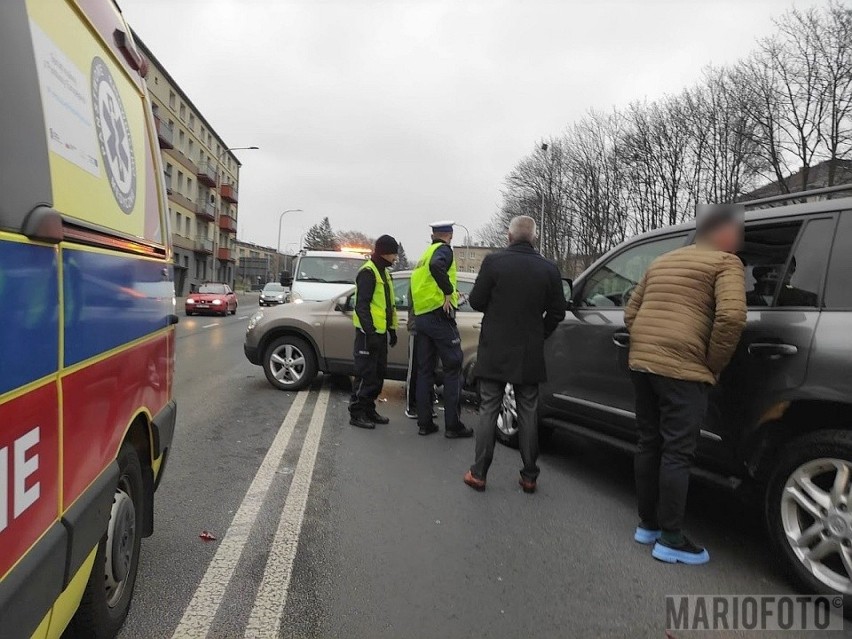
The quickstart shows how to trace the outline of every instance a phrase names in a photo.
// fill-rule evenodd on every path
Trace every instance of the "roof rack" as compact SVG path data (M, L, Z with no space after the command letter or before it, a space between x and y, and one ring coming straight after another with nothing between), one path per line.
M846 191L852 191L852 184L834 185L833 186L795 192L751 200L740 201L737 203L747 208L761 205L813 196Z

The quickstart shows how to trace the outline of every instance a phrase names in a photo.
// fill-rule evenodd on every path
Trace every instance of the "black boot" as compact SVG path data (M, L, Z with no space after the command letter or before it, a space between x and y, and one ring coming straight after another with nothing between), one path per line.
M381 415L374 409L370 409L366 414L366 418L371 421L375 424L388 424L390 419Z
M359 413L354 413L350 415L350 425L360 428L367 429L375 429L375 423L369 419L366 415Z

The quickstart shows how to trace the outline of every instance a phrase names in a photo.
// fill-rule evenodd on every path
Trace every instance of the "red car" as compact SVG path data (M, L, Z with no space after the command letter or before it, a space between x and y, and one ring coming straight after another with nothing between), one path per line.
M206 313L220 314L224 316L229 313L235 314L238 306L237 297L228 285L216 283L208 283L200 286L197 292L191 293L187 298L185 304L185 311L187 316Z

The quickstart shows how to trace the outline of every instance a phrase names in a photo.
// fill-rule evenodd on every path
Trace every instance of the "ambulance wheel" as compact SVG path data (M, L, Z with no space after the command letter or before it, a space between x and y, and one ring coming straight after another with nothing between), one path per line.
M107 531L98 546L93 567L81 602L70 627L75 637L98 639L112 637L118 633L128 614L137 574L143 525L143 505L144 495L141 465L135 448L126 441L119 452L118 460L120 477L116 487Z

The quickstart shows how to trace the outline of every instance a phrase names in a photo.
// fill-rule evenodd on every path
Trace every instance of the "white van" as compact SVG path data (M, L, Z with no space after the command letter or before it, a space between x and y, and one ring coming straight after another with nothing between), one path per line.
M351 290L359 270L369 256L363 253L343 251L303 251L299 256L292 279L285 276L282 282L285 286L291 286L289 301L296 303L311 301L325 301L346 293Z

